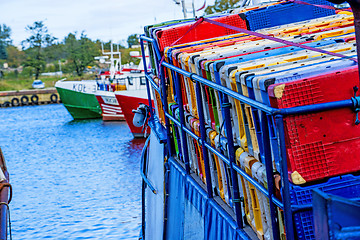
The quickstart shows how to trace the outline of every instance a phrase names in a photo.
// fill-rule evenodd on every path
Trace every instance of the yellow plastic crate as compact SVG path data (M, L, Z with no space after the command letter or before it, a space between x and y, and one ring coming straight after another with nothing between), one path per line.
M257 232L255 221L255 217L259 218L260 209L255 190L255 187L243 178L241 177L243 189L244 203L244 210L247 222L248 222L255 232ZM250 155L246 152L243 152L240 156L238 160L240 162L240 166L247 174L251 176L251 167L257 160Z
M200 168L198 164L198 159L196 154L195 145L194 141L196 141L194 138L187 133L186 132L188 150L190 165L191 169L198 175L200 175ZM195 117L189 116L187 116L185 122L185 126L189 129L193 128L192 127L190 123L190 120Z
M222 161L220 160L219 159L217 155L212 153L213 156L215 161L217 173L217 177L219 190L220 197L225 201L224 190L224 186L226 186L225 180L226 181L224 174L223 175L224 169L223 171L224 167ZM209 132L209 136L211 145L215 148L215 138L219 135L215 132L217 131L212 130L214 131Z

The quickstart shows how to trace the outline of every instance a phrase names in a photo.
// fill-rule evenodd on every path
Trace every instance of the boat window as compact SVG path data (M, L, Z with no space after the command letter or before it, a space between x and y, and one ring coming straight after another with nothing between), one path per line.
M146 81L145 77L140 77L140 85L146 85Z
M128 81L129 85L133 85L133 78L129 77L128 76Z

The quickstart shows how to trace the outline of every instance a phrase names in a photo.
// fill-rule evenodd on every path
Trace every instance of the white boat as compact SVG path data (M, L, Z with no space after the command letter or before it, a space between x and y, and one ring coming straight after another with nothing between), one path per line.
M111 52L106 52L102 49L103 56L95 58L102 63L106 63L110 64L110 69L99 73L99 80L68 81L65 79L56 82L55 86L61 98L62 102L74 119L102 118L102 106L106 107L105 119L103 120L124 120L119 106L113 92L117 90L136 89L140 84L145 84L144 80L140 81L140 77L144 76L141 63L137 66L126 66L122 68L120 64L121 60L121 53L118 47L116 51L113 50L113 45L111 45ZM109 113L108 108L114 108L115 111ZM102 101L99 105L96 95L99 95L99 99ZM108 55L110 55L109 61L105 60L109 58ZM112 116L108 119L109 114ZM109 106L106 105L111 102Z

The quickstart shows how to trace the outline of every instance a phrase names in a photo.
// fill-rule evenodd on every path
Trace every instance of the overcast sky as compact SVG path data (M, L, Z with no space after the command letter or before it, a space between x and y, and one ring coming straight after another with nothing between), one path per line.
M113 40L114 42L124 44L128 36L134 33L143 33L143 27L146 25L169 20L183 18L182 10L180 6L175 4L173 0L60 0L56 1L52 0L0 0L0 24L5 24L11 28L12 32L13 45L19 45L22 40L26 39L30 35L25 31L25 27L32 24L36 21L43 21L52 35L61 40L70 33L76 31L80 33L84 30L88 37L94 40L99 39L105 41ZM203 5L204 0L194 0L196 9ZM215 0L207 0L207 4L213 4ZM192 0L186 0L190 8ZM191 12L187 14L191 17ZM203 14L200 11L198 15Z

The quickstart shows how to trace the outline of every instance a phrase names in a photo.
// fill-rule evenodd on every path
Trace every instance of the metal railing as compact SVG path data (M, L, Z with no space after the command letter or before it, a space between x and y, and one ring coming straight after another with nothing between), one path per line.
M355 110L360 107L360 97L356 97L347 100L281 109L274 108L249 98L227 88L195 74L186 71L161 60L161 54L154 39L141 35L140 40L147 82L147 87L149 102L151 104L151 87L160 95L162 108L158 110L164 112L165 116L164 122L167 135L168 156L175 156L174 145L171 122L179 131L180 138L176 139L181 142L181 159L184 163L187 174L192 171L189 157L190 149L188 149L188 136L195 140L201 147L205 170L205 183L207 187L207 193L209 198L213 198L214 194L210 170L210 161L208 152L215 154L229 169L229 184L232 183L231 190L228 194L231 200L230 205L233 209L235 214L237 223L239 228L243 228L242 209L238 182L238 177L241 176L265 196L270 199L269 204L271 216L273 239L280 239L277 210L278 207L284 211L284 220L286 236L287 239L295 239L293 213L300 210L311 208L311 205L292 205L290 198L286 147L285 149L284 116L296 114L300 114L323 111L340 108L351 108ZM266 168L267 188L258 182L236 163L235 154L236 149L233 139L232 125L231 121L229 97L237 100L252 107L253 109L260 110L259 117L264 120L259 122L262 133L264 164ZM204 111L202 103L202 86L206 86L216 90L219 94L221 105L221 110L223 114L225 123L224 128L227 141L227 149L220 150L207 141L206 130L209 126L205 123ZM186 126L185 114L182 108L184 100L182 99L181 88L181 82L180 74L190 79L196 84L196 98L199 103L197 107L198 115L200 123L200 137ZM282 188L282 200L275 197L275 182L273 176L274 171L273 166L273 160L269 138L270 131L268 121L263 121L271 119L275 120L275 136L278 143L278 156L273 156L282 164L280 169ZM165 76L165 69L172 71L173 83L176 96L176 103L179 107L179 117L175 116L169 113L168 97L167 87ZM159 86L153 79L153 73L148 71L145 58L144 47L144 41L151 44L152 50L154 51L159 72L158 75L160 82ZM150 104L150 108L151 118L156 118L154 110Z

